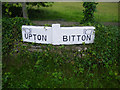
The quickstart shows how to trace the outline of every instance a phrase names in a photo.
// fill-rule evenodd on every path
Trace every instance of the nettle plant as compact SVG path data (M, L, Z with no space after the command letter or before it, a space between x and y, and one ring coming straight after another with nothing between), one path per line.
M83 6L85 9L83 11L84 17L81 23L90 23L88 22L93 23L95 21L94 18L94 13L96 10L96 5L99 3L93 2L85 2L84 1Z

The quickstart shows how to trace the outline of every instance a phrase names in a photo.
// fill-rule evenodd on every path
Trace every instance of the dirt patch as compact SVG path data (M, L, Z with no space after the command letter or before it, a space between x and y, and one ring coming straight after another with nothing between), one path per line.
M32 21L34 24L39 25L43 25L48 24L49 25L56 24L60 24L64 26L75 26L73 25L77 26L80 25L80 22L71 22L61 21L57 20L59 21L54 21L50 20L52 21ZM112 25L113 26L120 26L120 23L116 22L101 22L101 24L104 24L106 26Z
M78 22L72 22L60 21L31 21L35 24L37 25L41 25L50 24L48 25L56 24L60 24L66 26L76 25L80 25L80 23Z

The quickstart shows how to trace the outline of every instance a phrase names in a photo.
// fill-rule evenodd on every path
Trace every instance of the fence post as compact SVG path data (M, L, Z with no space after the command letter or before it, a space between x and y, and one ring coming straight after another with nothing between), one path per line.
M60 32L59 34L60 28L60 24L52 24L52 36L51 34L52 38L52 43L53 45L57 45L58 44L60 40L59 36Z

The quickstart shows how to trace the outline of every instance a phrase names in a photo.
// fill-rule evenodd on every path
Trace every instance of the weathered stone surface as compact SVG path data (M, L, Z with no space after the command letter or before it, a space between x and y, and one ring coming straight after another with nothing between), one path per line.
M38 49L42 47L40 46L31 46L31 48L38 48Z
M64 51L68 52L68 57L72 57L71 58L71 59L64 62L69 63L73 63L73 64L75 63L71 61L75 61L72 59L73 57L77 57L81 58L86 56L87 54L85 51L90 47L87 45L73 45L67 46L69 45L60 46L62 45L56 46L51 46L51 47L48 45L49 46L45 45L41 45L37 44L39 45L34 45L22 42L20 44L21 47L21 45L26 46L27 50L31 52L41 52L41 53L46 50L47 51L48 50L52 53L50 54L55 53L56 53L60 55L63 55L63 52L66 52ZM13 49L15 52L15 56L18 52L19 54L20 47L19 47L19 42L18 42L14 44L17 45L18 45L17 47ZM77 55L74 53L79 52Z
M35 49L31 48L33 49L28 49L28 50L33 52L36 51L42 52L44 50L40 49Z

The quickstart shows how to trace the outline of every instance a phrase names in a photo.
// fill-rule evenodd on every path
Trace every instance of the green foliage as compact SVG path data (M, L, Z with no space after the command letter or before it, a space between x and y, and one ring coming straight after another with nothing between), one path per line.
M85 2L84 1L83 6L85 9L83 11L84 17L82 21L82 23L94 22L95 21L94 17L94 13L96 10L96 5L99 3L91 2Z
M2 50L4 55L10 54L9 53L9 51L13 48L15 43L14 42L19 40L19 42L22 38L21 29L22 25L32 25L32 22L31 24L30 20L18 17L14 17L16 18L3 18L2 21Z
M2 9L4 15L11 16L13 16L14 17L18 15L19 16L23 16L21 15L22 11L22 3L12 3L14 4L10 3L12 4L6 3L5 3L1 6L3 7L3 11ZM31 7L35 6L38 7L51 7L53 3L54 2L36 2L38 3L34 2L27 2L26 5L26 7L32 6Z
M89 23L83 25L91 25L96 27L95 34L95 40L93 44L86 45L84 42L82 45L73 45L69 46L61 45L63 46L44 45L32 43L26 43L20 42L21 40L21 26L24 24L28 25L31 24L29 20L21 18L15 17L17 18L3 19L3 66L3 88L77 88L75 87L82 88L106 88L104 87L112 88L119 87L120 81L120 74L119 45L119 36L120 32L118 28L119 27L111 26L106 26L99 24L93 24ZM31 45L37 45L41 46L42 51L29 51ZM72 50L75 49L71 47L77 47L75 46L83 47L87 47L87 49L77 50ZM22 45L25 44L27 45ZM69 47L68 49L66 48ZM8 55L9 52L9 57Z
M9 81L11 81L11 78L12 76L10 72L8 72L4 73L4 76L2 77L3 85L2 83L3 88L5 84L9 84Z
M25 3L28 5L40 7L51 7L53 4L53 2L27 2L29 3Z

